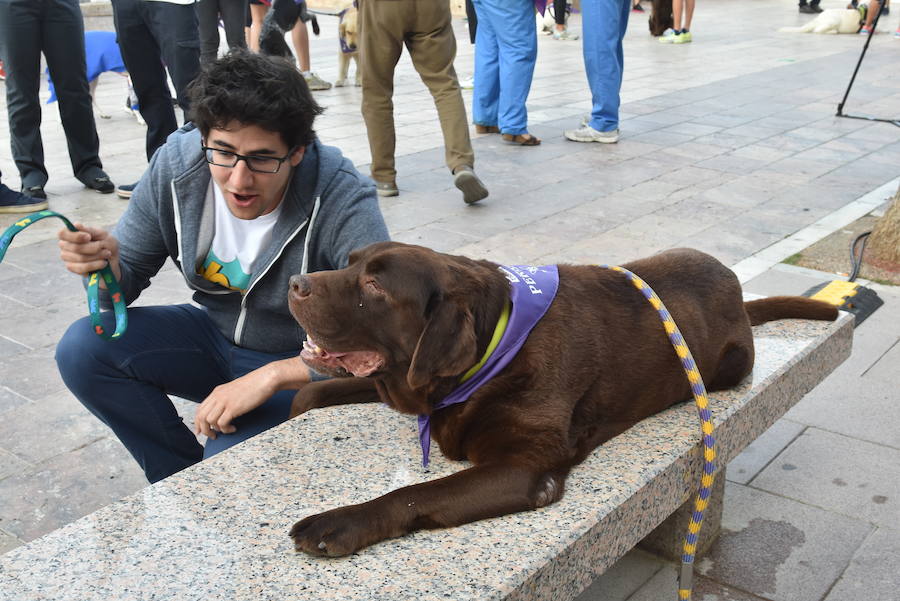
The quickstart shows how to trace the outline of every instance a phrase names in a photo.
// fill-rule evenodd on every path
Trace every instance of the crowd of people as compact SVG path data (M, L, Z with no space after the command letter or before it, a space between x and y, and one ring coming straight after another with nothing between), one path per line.
M56 84L60 113L75 176L89 188L130 199L138 182L112 183L98 158L99 144L85 69L84 25L77 0L50 0L40 3L12 0L0 4L0 54L10 75L6 85L12 156L20 174L21 189L18 193L0 183L0 212L30 212L48 207L45 186L48 179L40 133L40 54L45 54L49 74ZM447 166L466 203L475 203L488 196L488 189L476 174L468 121L454 64L456 48L448 2L404 0L388 3L358 0L360 62L363 90L362 108L372 155L371 174L378 196L399 195L394 164L395 138L392 97L394 69L404 45L433 96L443 131ZM229 48L259 51L259 35L271 0L111 0L116 38L142 117L147 126L145 151L148 163L179 125L175 105L189 117L192 111L187 87L220 53L220 22ZM477 133L498 133L507 144L536 147L542 141L528 131L526 104L537 54L536 31L533 3L507 3L494 0L469 0L470 27L475 45L473 120ZM613 9L598 0L584 0L584 59L594 107L590 116L577 128L564 132L568 139L580 142L615 142L618 137L618 93L621 86L622 42L630 10L641 10L639 0L621 0ZM300 71L310 90L327 90L332 85L311 71L308 27L299 19L290 34ZM572 7L564 0L546 0L546 10L555 17L554 40L577 40L565 24Z

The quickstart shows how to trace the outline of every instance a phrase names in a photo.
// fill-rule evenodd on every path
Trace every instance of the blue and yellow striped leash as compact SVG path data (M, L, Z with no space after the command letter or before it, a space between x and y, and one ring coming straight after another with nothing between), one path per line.
M96 334L108 340L117 340L123 335L127 327L127 310L123 295L116 279L108 263L105 267L89 274L87 288L88 305L93 328ZM56 217L63 221L69 230L75 232L79 231L67 218L60 214L49 210L45 210L31 214L8 227L0 237L0 261L1 263L15 235L35 222L48 217ZM102 324L99 297L99 285L101 277L113 302L116 328L112 334L108 334Z
M679 577L678 601L690 601L692 590L693 567L699 533L714 481L716 452L711 417L706 389L700 373L684 338L664 304L648 284L635 274L619 266L602 265L602 267L614 270L624 274L628 279L644 296L657 311L667 335L681 362L690 384L701 422L704 464L700 487L694 503L694 508L684 542L681 569Z

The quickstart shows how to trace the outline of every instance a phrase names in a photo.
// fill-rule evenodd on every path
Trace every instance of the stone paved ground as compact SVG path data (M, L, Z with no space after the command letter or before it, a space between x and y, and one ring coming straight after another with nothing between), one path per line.
M711 252L731 266L900 176L900 129L887 124L833 117L863 43L859 36L777 34L777 27L806 22L789 0L719 0L699 4L690 46L663 46L648 36L644 16L634 14L627 39L621 142L613 146L574 144L561 137L590 107L579 42L557 42L542 36L529 107L531 130L545 141L537 148L505 147L496 136L475 136L476 168L491 190L490 199L469 208L463 204L444 166L440 133L431 99L405 55L399 66L395 97L400 195L381 204L394 239L503 262L617 262L685 244ZM723 536L700 567L699 598L776 601L894 599L900 586L900 443L896 391L900 349L900 292L878 288L887 304L857 331L853 357L729 466ZM53 347L66 326L85 311L81 284L58 264L53 237L59 222L43 221L19 235L0 268L0 551L10 549L141 488L146 482L118 442L66 392L53 363ZM125 202L88 191L71 175L55 106L47 105L42 127L51 177L47 187L52 208L89 224L113 224ZM144 170L143 128L121 110L126 88L122 78L108 73L100 78L96 102L111 118L98 120L102 158L114 181L134 182ZM845 111L900 118L900 85L895 64L900 42L883 33L875 37ZM594 583L581 599L660 599L671 590L675 567L636 550ZM357 87L316 93L327 110L316 128L324 142L337 145L364 170L369 158ZM828 275L787 266L777 266L747 284L754 293L800 293ZM313 68L328 80L336 77L335 19L322 16L323 36L312 41ZM184 301L189 294L170 265L139 301L144 304ZM462 23L457 23L460 75L472 74L472 52ZM8 150L0 152L5 184L19 185ZM109 18L93 17L88 27L110 29ZM8 127L1 119L0 149L8 148ZM891 14L881 28L893 31L898 17ZM15 220L2 215L0 228ZM825 0L826 9L842 3Z

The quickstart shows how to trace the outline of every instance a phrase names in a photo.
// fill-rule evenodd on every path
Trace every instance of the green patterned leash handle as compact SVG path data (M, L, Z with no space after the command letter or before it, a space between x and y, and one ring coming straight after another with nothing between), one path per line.
M116 340L123 336L127 327L127 313L125 301L119 285L111 269L108 264L101 269L90 273L88 280L87 291L88 305L93 328L96 334L108 340ZM63 215L49 210L44 210L32 214L16 222L5 230L0 239L0 262L4 258L6 251L10 245L14 236L27 227L39 220L50 217L56 217L63 221L67 228L71 231L76 232L80 231ZM99 286L101 277L113 301L116 327L112 334L107 333L102 324L99 297Z
M667 335L681 363L691 387L701 423L703 454L704 462L700 485L683 545L682 563L679 578L678 601L690 601L692 593L693 567L699 534L712 491L716 467L715 462L716 456L714 430L707 392L698 368L683 336L662 301L647 283L635 274L619 266L601 265L603 267L620 272L643 294L657 312Z

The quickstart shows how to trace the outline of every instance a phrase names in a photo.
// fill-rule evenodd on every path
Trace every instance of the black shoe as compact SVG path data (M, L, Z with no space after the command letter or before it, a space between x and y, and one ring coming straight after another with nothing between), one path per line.
M31 198L46 200L47 196L42 186L30 186L22 189L22 194Z
M86 187L103 194L107 194L111 193L115 190L115 186L111 181L109 177L104 175L105 176L96 177L90 180L83 182Z
M817 5L812 5L811 7L813 12L815 13L819 13L823 12L823 9Z
M48 208L45 194L41 200L41 198L29 196L25 194L17 192L0 183L0 213L29 213L38 211Z
M887 4L883 4L880 13L882 15L889 15L890 12L889 7Z
M134 184L120 185L116 187L116 193L119 198L126 199L130 199L132 195L134 189L137 184L135 182Z

